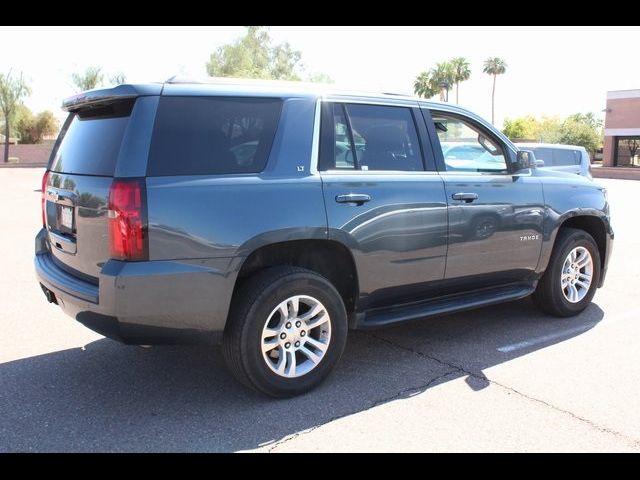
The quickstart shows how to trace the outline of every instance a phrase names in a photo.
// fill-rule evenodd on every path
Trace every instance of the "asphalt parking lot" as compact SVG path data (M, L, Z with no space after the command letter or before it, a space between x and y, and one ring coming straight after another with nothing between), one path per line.
M598 180L609 188L616 241L607 281L583 315L568 319L547 318L527 300L373 332L352 332L345 355L335 374L316 391L292 400L270 400L238 385L226 370L219 349L203 347L156 347L148 349L122 345L96 334L62 314L57 307L47 303L36 282L32 268L33 238L40 224L40 169L0 169L1 215L0 262L0 451L553 451L640 451L640 269L640 226L634 194L640 189L638 181Z

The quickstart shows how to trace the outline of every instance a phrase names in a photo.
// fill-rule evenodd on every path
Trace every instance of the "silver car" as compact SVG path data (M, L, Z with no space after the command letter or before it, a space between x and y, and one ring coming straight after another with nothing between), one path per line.
M521 149L533 151L537 161L541 161L538 167L551 170L569 172L584 176L588 178L592 178L591 169L591 163L589 154L583 146L556 144L534 143L516 143L516 146Z

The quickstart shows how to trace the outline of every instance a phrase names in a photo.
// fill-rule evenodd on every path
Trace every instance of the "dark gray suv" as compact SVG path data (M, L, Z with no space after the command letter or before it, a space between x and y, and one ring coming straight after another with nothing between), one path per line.
M195 342L221 343L230 369L241 382L273 397L304 393L320 383L339 361L350 329L373 328L521 298L532 294L544 312L561 316L575 315L585 308L604 279L613 238L605 189L577 175L535 169L531 152L520 151L486 121L459 107L395 95L355 94L274 83L199 83L174 80L163 84L126 85L83 93L62 103L68 114L42 182L42 228L36 238L35 269L46 298L83 324L104 335L132 344Z

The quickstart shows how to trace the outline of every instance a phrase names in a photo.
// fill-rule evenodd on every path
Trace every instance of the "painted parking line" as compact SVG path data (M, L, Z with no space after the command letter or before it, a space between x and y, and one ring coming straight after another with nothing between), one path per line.
M581 326L547 335L533 338L528 340L500 347L496 350L505 353L510 352L526 348L545 343L565 337L575 334L585 332L596 326L594 325L581 325Z

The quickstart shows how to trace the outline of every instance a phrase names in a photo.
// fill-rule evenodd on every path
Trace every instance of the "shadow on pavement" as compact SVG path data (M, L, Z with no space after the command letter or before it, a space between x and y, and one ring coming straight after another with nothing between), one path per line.
M420 392L449 380L465 377L470 388L477 391L489 385L483 370L580 334L595 326L603 317L603 311L593 303L580 317L557 319L541 315L528 300L516 302L370 332L351 332L346 352L335 373L319 388L304 396L287 400L273 400L249 391L234 381L225 368L220 349L203 347L157 347L149 349L122 345L107 339L96 341L81 349L71 349L0 364L0 451L232 451L256 448L347 415Z

